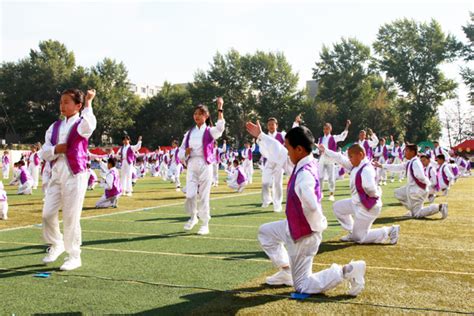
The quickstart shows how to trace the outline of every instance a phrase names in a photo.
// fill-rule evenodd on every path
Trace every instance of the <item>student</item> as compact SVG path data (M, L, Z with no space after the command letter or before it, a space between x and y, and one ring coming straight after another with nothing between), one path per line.
M170 157L170 160L168 172L168 178L175 184L175 188L177 192L179 192L181 188L180 176L182 168L182 166L181 161L180 161L178 156L179 152L179 145L178 140L173 140L172 143L172 148L169 153Z
M29 161L28 166L28 170L33 180L33 190L36 190L38 186L39 182L39 173L41 166L41 161L40 157L37 152L39 149L36 145L32 145L31 148L31 153L28 160Z
M215 127L213 127L208 108L204 105L200 104L194 110L193 118L196 125L191 128L185 135L179 150L179 158L181 162L187 166L186 185L186 197L185 208L190 217L189 221L185 224L184 229L190 231L198 222L198 218L203 222L198 232L199 236L209 234L210 208L209 203L212 178L212 164L215 160L213 153L215 139L216 140L221 137L225 128L225 124L223 112L223 100L220 96L217 100L218 121Z
M446 162L444 154L441 154L436 157L436 159L438 166L438 180L440 191L443 192L443 195L447 195L450 188L451 183L453 183L455 179L455 176L454 176L448 163Z
M428 195L427 199L429 203L433 203L437 193L438 192L440 191L440 187L438 181L439 175L436 167L431 164L431 158L425 154L421 154L423 155L420 155L420 159L424 168L425 174L429 180L430 181L430 185L428 187Z
M19 162L15 162L13 165L13 175L12 179L9 184L11 186L19 185L20 181L20 176L19 178L20 173Z
M348 158L339 153L333 151L320 144L318 147L321 153L330 160L335 161L350 171L350 180L351 198L340 200L333 204L333 210L341 226L350 233L341 239L343 241L353 241L362 244L384 243L388 239L391 244L395 244L398 242L400 227L399 225L392 225L392 227L385 227L371 229L372 224L380 214L382 207L381 190L376 181L375 176L376 172L370 162L366 157L364 148L358 144L353 144L348 151Z
M373 149L379 142L379 141L375 133L369 128L367 134L365 130L361 130L359 133L358 140L353 143L355 143L360 145L364 148L366 155L366 157L370 160L372 160L373 156Z
M458 165L460 177L467 176L468 176L468 166L470 163L470 162L460 155L459 155L456 153L454 153L455 161L456 164Z
M381 138L379 139L379 143L373 150L373 158L382 164L387 163L389 162L388 157L389 159L389 148L386 146L385 141L386 143L385 138ZM376 176L378 184L385 185L387 184L387 176L386 171L382 168L377 168L376 171L377 176Z
M88 90L85 99L83 92L77 89L67 89L61 94L60 111L64 118L60 119L51 125L46 133L42 154L43 159L52 163L52 173L43 208L43 238L50 246L47 256L43 258L43 263L53 263L65 251L69 254L60 270L72 270L78 268L82 265L81 258L81 230L80 219L88 181L87 167L88 155L88 140L96 127L96 120L92 108L92 101L95 96L95 90ZM64 238L60 231L59 222L59 209L62 209L63 217Z
M399 164L403 163L403 158L404 154L403 153L403 149L400 145L398 141L394 141L394 140L393 136L389 136L391 137L391 155L392 159L391 163L394 164ZM392 184L395 180L395 173L398 173L398 176L399 182L403 182L404 176L405 171L403 170L400 172L392 172L390 181ZM390 162L385 162L388 163Z
M10 162L9 153L8 151L4 151L4 153L2 157L2 167L3 179L9 179Z
M240 193L245 189L245 187L248 183L248 181L246 173L243 169L238 159L234 159L233 164L234 170L230 173L228 183L228 187Z
M449 161L450 157L450 156L446 150L444 148L440 147L440 145L438 141L434 141L433 143L434 145L433 154L433 158L436 159L439 155L443 155L445 161Z
M132 196L133 189L132 182L132 177L135 163L136 159L136 153L141 147L143 137L139 136L137 144L133 146L130 145L130 135L125 135L122 139L123 146L119 148L118 155L121 162L121 168L120 172L121 176L121 186L125 196Z
M213 172L212 187L218 187L219 179L219 168L221 163L223 163L223 154L225 153L226 149L226 142L224 139L223 143L222 148L219 148L218 145L217 140L215 143L213 155L215 156L215 162L212 164L213 168ZM225 163L224 165L224 169L226 169Z
M3 182L0 181L0 219L3 220L7 220L8 218L8 205L7 194L4 188Z
M88 182L88 190L94 190L95 187L97 183L98 178L95 172L91 167L91 165L89 161L87 164Z
M408 181L407 185L400 187L394 191L395 198L396 198L409 210L405 216L417 218L422 218L433 215L437 213L441 213L443 219L447 217L448 213L448 204L432 204L424 208L423 205L428 196L431 183L425 174L423 166L420 160L417 156L418 149L416 145L410 144L405 146L405 157L407 161L400 164L381 164L377 162L373 162L376 167L382 167L389 171L400 172L404 170L406 171Z
M327 227L327 221L322 211L321 202L321 191L317 164L312 154L312 148L314 144L314 137L306 127L296 127L290 130L285 137L285 148L278 141L262 132L259 121L256 125L248 121L246 126L249 133L256 138L261 151L267 158L269 163L277 164L281 168L285 168L288 172L292 170L288 185L287 194L286 215L287 219L264 224L259 229L258 238L262 247L279 271L266 279L266 284L294 286L297 292L313 294L325 292L335 287L345 280L349 280L350 286L349 295L357 296L365 286L364 278L366 266L365 261L353 261L343 266L333 263L330 268L312 274L313 258L316 254L322 239L322 233Z
M241 152L241 155L243 159L242 167L246 175L249 184L252 184L253 180L253 175L254 171L253 164L253 151L254 153L256 147L255 144L255 139L250 146L250 141L246 141L244 144L244 148Z
M324 135L318 139L318 144L321 144L335 152L337 151L337 143L345 140L348 134L348 129L352 121L347 120L346 125L344 130L341 134L335 135L331 135L332 127L331 123L325 123L323 130ZM327 175L329 191L329 201L335 201L334 195L336 183L335 180L335 172L334 163L329 161L325 161L324 155L319 158L320 177L321 189L323 189L324 179L325 175Z
M19 187L18 188L17 194L20 195L31 195L33 189L34 181L31 175L25 165L25 161L21 160L17 163L19 172L18 170L17 177L15 183L18 183Z
M105 190L104 194L99 200L96 204L96 208L106 208L111 207L116 208L118 205L118 200L122 192L121 184L118 169L114 166L116 166L116 162L115 158L109 158L107 162L108 171L104 183L100 185L103 186Z

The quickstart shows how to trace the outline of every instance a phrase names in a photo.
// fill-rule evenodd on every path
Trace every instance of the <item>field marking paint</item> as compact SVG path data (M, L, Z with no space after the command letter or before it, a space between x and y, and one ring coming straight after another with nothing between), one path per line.
M198 258L216 260L226 260L264 263L268 264L272 262L268 259L239 258L235 257L215 256L196 254L189 254L165 252L152 251L132 250L123 249L107 248L85 246L81 249L99 251L121 253L125 253L157 255L182 257ZM474 272L454 271L436 270L428 269L406 268L392 267L372 266L368 265L367 270L385 270L394 271L417 272L427 273L446 274L461 275L474 276ZM43 246L42 244L32 243L0 241L3 244L13 244L35 246ZM318 263L314 262L313 265L327 267L331 265L330 263Z

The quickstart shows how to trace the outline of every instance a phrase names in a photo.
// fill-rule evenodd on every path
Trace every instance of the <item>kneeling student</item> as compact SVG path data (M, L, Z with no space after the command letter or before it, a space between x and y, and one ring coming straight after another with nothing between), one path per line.
M99 200L96 204L96 208L105 208L112 207L116 208L118 204L118 200L120 195L121 195L122 191L119 173L115 166L116 162L115 158L109 158L107 163L108 167L108 171L105 178L105 182L103 184L105 190L104 194Z

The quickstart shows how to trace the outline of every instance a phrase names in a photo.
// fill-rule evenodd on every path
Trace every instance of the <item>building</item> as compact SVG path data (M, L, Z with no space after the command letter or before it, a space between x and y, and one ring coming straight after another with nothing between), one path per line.
M157 85L147 84L142 84L130 83L129 86L130 91L131 91L139 97L144 99L152 97L158 94L160 91L162 87Z
M306 83L306 89L308 94L311 98L315 98L317 94L318 90L318 82L315 80L307 80Z

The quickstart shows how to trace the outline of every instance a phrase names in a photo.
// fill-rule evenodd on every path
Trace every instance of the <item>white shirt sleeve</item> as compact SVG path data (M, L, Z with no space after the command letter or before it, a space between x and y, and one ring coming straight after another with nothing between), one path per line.
M288 152L286 148L279 142L275 139L273 137L269 136L262 132L259 136L257 141L260 147L260 151L263 156L266 157L268 162L274 163L282 167L283 169L288 159Z
M55 148L56 147L51 144L51 138L53 130L54 122L48 129L46 132L45 136L45 140L41 153L41 158L46 161L52 161L58 158L59 155L55 155L54 152Z
M371 148L373 148L377 146L379 142L379 140L375 133L373 133L370 140L369 138L368 141L368 142Z
M141 149L142 141L138 141L136 145L131 146L131 149L135 152L139 151Z
M393 172L400 172L405 170L408 162L404 162L400 164L382 164L382 167L387 170Z
M109 173L106 175L104 188L108 190L112 189L113 185L113 182L114 178L112 174L110 173Z
M81 136L85 138L89 138L92 134L95 129L96 129L97 121L91 106L90 106L83 109L81 114L82 120L79 124L78 128L78 132Z
M336 135L333 135L334 139L337 142L335 143L341 142L345 140L348 134L348 132L349 131L345 130L340 134Z
M187 136L189 132L189 130L184 136L180 148L179 146L178 157L179 159L182 163L186 161L186 154L185 141Z
M324 153L324 157L325 156L331 160L332 160L341 165L347 170L351 170L353 167L348 157L347 157L340 153L336 152L333 151L325 147Z
M223 119L217 121L216 126L212 127L211 126L210 132L214 140L216 140L221 137L225 129L225 120Z

